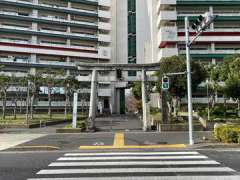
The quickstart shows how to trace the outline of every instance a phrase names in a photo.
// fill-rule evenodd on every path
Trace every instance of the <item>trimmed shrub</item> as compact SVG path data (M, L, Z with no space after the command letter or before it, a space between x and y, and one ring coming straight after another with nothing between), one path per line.
M240 125L235 125L221 124L217 124L216 126L215 124L214 131L214 135L217 140L221 142L228 143L240 143Z

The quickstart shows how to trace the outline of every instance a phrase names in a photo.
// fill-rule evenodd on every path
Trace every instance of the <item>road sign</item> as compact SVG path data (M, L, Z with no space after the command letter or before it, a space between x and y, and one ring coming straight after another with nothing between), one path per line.
M169 88L169 78L166 76L165 75L162 79L162 89L164 90L168 90Z

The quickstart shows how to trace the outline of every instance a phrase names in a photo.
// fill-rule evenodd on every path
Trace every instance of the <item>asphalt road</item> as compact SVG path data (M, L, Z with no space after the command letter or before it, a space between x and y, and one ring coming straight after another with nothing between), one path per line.
M66 157L66 153L76 153L76 151L69 152L0 152L0 180L25 180L30 178L49 177L60 177L56 175L51 175L52 172L45 172L41 170L50 169L49 164L56 162L58 158ZM221 176L230 175L226 180L231 180L231 175L239 174L240 170L240 149L236 150L223 150L203 150L195 152L200 154L200 156L205 155L209 158L210 162L212 160L222 163L220 168L224 168L223 170L229 171L228 167L232 169L238 171L233 173L231 171L226 173L220 172L216 172L215 175L219 176L218 180L221 180ZM146 171L148 166L135 166L129 166L129 171L133 170L134 172L136 169L136 173L129 173L135 176L135 179L142 179L136 177L138 173L139 174L145 176L145 179L149 178L153 175L159 177L163 175L159 172L151 173L149 172L144 174L138 171L142 169ZM175 176L192 175L188 173L181 174L181 167L179 172L170 173L169 170L171 171L171 165L165 166L167 173L163 174L171 179ZM212 165L202 165L204 169L209 169L209 173L198 172L193 172L192 176L199 176L202 174L208 177L207 179L214 177L211 171ZM83 171L88 171L91 175L90 178L91 179L95 176L104 178L105 177L104 173L99 175L100 174L91 174L92 167L85 167ZM112 173L105 175L108 177L113 175L114 177L124 175L124 173L114 173L115 169L111 169ZM190 168L194 166L187 165L189 166L181 166L184 167L199 171L195 169L201 165L196 165L196 168ZM147 151L140 151L146 153L157 152L160 150L149 150ZM150 163L155 162L155 163L160 161L156 160L151 161L147 159L142 163L146 162ZM112 161L111 158L115 155L111 155L107 157L111 159L109 161L104 160L104 164ZM101 162L101 160L91 160L89 161L93 163ZM75 173L73 174L70 173L71 178L79 175ZM145 159L147 155L136 157ZM65 177L70 176L62 173L61 177ZM133 163L134 160L127 160L127 162ZM41 171L43 175L35 174ZM155 165L153 168L163 167ZM188 159L188 161L194 162L195 160ZM176 152L176 150L172 150L167 152L170 153L171 151ZM56 167L52 167L52 170L56 170ZM103 155L97 157L101 159ZM181 157L184 159L187 155ZM133 152L141 152L136 150ZM181 150L177 150L177 152L181 152ZM100 171L104 172L104 169L100 170ZM181 164L182 159L179 160ZM129 152L126 149L125 152ZM92 155L89 155L91 159ZM178 155L174 155L175 158ZM88 161L82 161L87 163ZM167 151L160 151L161 152L165 152ZM123 160L119 160L120 162ZM123 156L119 157L122 158ZM158 170L161 171L161 169Z
M99 133L94 133L72 134L50 134L33 140L22 144L18 145L18 147L36 147L39 151L38 147L54 147L60 150L67 151L78 150L80 146L90 146L103 145L108 146L113 145L115 136L118 133L112 132L101 132ZM121 132L124 136L124 145L142 145L173 144L188 144L188 132L170 132L162 133L150 132L146 133L142 132ZM211 137L213 133L209 132L194 132L194 139L196 143L201 143L204 135L204 137ZM31 134L28 135L31 136ZM12 149L15 150L15 148Z

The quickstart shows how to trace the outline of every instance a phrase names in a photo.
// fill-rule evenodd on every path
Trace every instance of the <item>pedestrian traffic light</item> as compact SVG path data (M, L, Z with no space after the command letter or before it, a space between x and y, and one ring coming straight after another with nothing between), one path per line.
M162 79L162 89L164 90L168 90L169 88L169 78L166 76L165 75Z

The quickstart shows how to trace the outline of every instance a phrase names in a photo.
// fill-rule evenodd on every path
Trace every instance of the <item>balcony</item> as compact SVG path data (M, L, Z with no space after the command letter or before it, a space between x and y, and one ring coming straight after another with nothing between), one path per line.
M75 64L73 63L64 62L54 61L49 61L49 60L47 61L41 60L38 62L32 62L30 58L26 59L16 58L17 59L13 58L0 58L0 61L2 64L9 65L9 64L17 66L22 65L24 65L26 68L26 64L28 66L35 66L37 65L39 67L54 67L52 66L61 68L66 67L75 67Z
M109 47L99 47L98 52L98 57L101 59L111 59L111 48Z
M99 14L95 11L91 11L80 9L64 7L60 6L45 4L37 4L30 2L23 1L17 0L1 0L0 3L0 4L4 4L12 6L28 8L40 10L52 11L66 13L70 14L74 14L84 16L88 16L97 17L98 15ZM97 2L93 0L91 3L96 3L97 5ZM84 2L87 3L84 0L82 3ZM88 1L89 3L91 2L89 1Z
M240 42L240 35L232 36L228 35L230 36L227 35L221 36L218 35L206 36L203 35L199 37L196 41L197 42ZM178 36L178 42L185 42L185 36ZM193 37L191 36L190 38L192 39Z
M176 0L158 0L157 7L157 11L159 14L160 10L164 10L169 9L169 6L173 6L174 5L175 7L176 3Z
M111 29L111 24L109 23L99 22L98 24L98 28L101 30L106 31L110 31Z
M98 0L98 2L99 6L110 7L111 7L111 0Z
M80 27L85 28L97 29L98 25L97 22L93 22L77 21L73 20L69 21L68 20L54 17L49 17L45 16L35 17L29 14L28 16L19 15L17 12L12 12L0 11L0 16L3 17L13 19L21 20L25 21L34 22L53 24L58 24L66 26Z
M178 55L178 48L162 48L164 49L160 49L158 59L160 59L166 57L170 57L176 55Z
M111 36L110 35L100 34L99 33L98 41L108 43L112 42L111 41Z
M170 21L176 21L177 19L177 14L176 10L172 11L161 11L158 17L157 22L158 27L160 27L162 23Z
M213 51L209 50L191 50L191 54L198 55L198 54L201 55L213 55L211 56L217 55L215 56L219 55L223 55L226 54L224 55L240 54L240 49L223 49L221 50L217 50ZM181 54L185 54L185 50L181 50L180 53Z
M112 12L108 11L99 10L98 13L99 18L107 19L111 19L111 13Z
M54 37L59 37L73 39L80 39L88 41L97 41L98 39L97 35L90 35L86 34L72 33L63 32L59 31L49 30L40 29L39 31L32 30L31 28L19 27L13 26L1 25L0 28L0 32L13 32L21 34L36 35L40 35ZM106 41L108 40L106 37ZM103 38L104 40L104 37Z
M173 26L171 27L170 25L169 27L167 26L163 27L161 27L158 34L159 44L161 44L161 42L176 42L177 40L178 35L177 34L177 27Z

